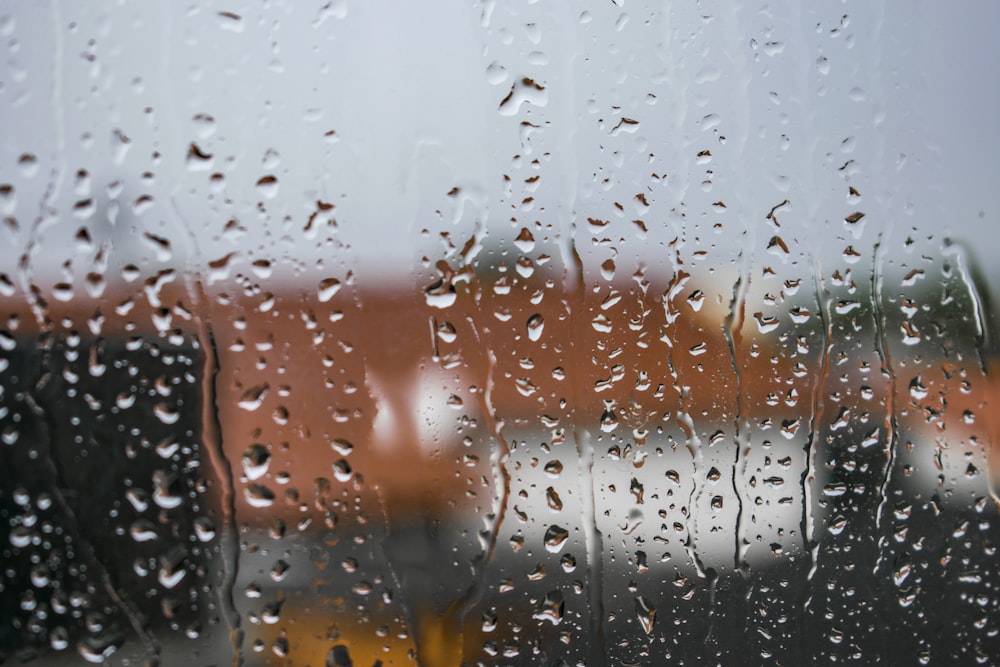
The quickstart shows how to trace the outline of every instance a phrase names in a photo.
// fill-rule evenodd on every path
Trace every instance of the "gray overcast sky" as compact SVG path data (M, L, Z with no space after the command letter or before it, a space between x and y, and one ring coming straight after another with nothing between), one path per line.
M654 223L680 207L694 220L724 197L729 220L755 220L784 198L792 200L788 224L809 252L841 251L817 230L844 215L845 173L860 191L872 225L949 232L971 244L998 283L1000 193L994 183L1000 170L995 38L1000 27L1000 2L828 2L806 11L797 3L725 6L624 2L338 2L200 3L193 7L171 2L9 3L0 31L6 43L0 100L5 126L0 169L17 194L7 208L22 224L5 230L0 270L10 272L33 233L38 241L32 264L40 275L56 269L76 251L62 241L88 218L65 214L90 194L103 206L108 182L122 182L122 220L184 246L187 227L197 235L203 261L234 252L284 265L316 263L337 254L323 236L301 231L318 200L334 203L339 227L331 242L351 245L338 261L391 273L412 268L423 251L418 230L452 227L458 244L473 233L478 219L493 236L505 238L512 207L501 177L517 169L515 155L543 159L536 208L524 218L549 218L558 231L589 216L611 216L610 204L650 187L649 172L669 174L670 185L647 216ZM751 223L732 224L718 241L722 257L733 247L762 243ZM712 149L713 190L699 191L706 167L694 156ZM59 214L34 233L30 228L43 200ZM192 141L212 159L196 165L186 159ZM633 249L640 256L670 236L651 230L649 243ZM277 193L254 185L267 174L278 178ZM17 162L24 153L36 155L35 174ZM130 216L128 206L143 194L153 199ZM243 233L222 234L230 219L239 219ZM544 92L518 84L525 77L544 85ZM225 185L214 187L207 175L225 173ZM596 184L598 172L610 178L607 191ZM90 185L74 176L82 168L90 172ZM122 246L137 234L117 231ZM622 117L639 121L614 131ZM135 241L138 254L153 251Z

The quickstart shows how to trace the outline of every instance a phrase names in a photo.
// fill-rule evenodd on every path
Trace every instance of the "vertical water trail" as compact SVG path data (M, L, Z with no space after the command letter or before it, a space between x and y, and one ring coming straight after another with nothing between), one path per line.
M53 324L48 312L48 307L33 279L33 261L41 229L49 219L58 220L53 202L60 191L65 172L63 164L66 155L65 140L65 106L63 98L65 44L62 31L64 27L59 2L51 2L53 37L53 64L52 105L55 129L55 143L48 183L40 201L38 213L29 228L26 246L18 262L18 278L31 312L38 327L37 338L39 343L52 333ZM146 629L138 611L116 588L107 570L98 558L92 543L78 530L76 516L62 492L61 474L51 449L51 437L47 437L49 446L42 460L43 474L49 478L48 490L67 520L85 561L92 567L101 587L126 618L143 645L148 656L152 658L159 654L160 648L158 642ZM51 433L49 425L54 418L52 412L47 412L31 393L26 393L25 397L30 409L38 415L45 429ZM46 346L42 351L42 365L51 353L51 347Z
M744 487L745 474L738 480L738 474L741 461L746 469L746 461L741 459L741 451L746 443L746 430L741 428L741 422L747 410L744 395L738 357L742 344L742 330L745 319L746 295L750 285L751 273L743 252L743 268L734 285L729 313L726 320L725 335L729 349L731 366L735 376L737 409L734 419L734 441L736 448L733 464L732 477L732 487L737 500L737 514L734 541L734 567L743 577L747 576L749 566L744 557L747 549L743 539L744 499L740 489Z
M498 418L493 399L495 384L496 355L492 349L485 348L472 316L467 318L480 349L485 349L488 361L485 391L479 394L492 438L495 444L490 453L490 466L496 492L491 512L492 518L488 528L488 541L482 567L481 579L485 581L486 571L494 556L495 550L504 520L510 492L510 474L506 465L510 455L510 447L503 433L504 423ZM476 595L469 601L474 602L480 596ZM480 593L485 589L483 584Z
M991 314L988 308L990 293L985 279L979 272L974 264L970 266L969 248L955 243L952 239L945 238L946 254L953 255L962 281L968 291L973 304L976 330L976 348L980 369L982 382L987 383L994 370L992 360L996 350L995 332L992 328ZM997 435L995 431L989 431L984 434L986 438L985 452L988 492L995 505L1000 509L1000 481L994 472L997 467L992 461L992 455L1000 455L997 449L998 443L993 440ZM992 396L992 392L986 391L986 397Z
M684 433L686 440L686 448L691 456L692 474L691 490L688 496L687 504L690 524L688 528L684 546L688 556L694 566L699 577L710 580L712 572L705 565L698 554L695 542L695 536L698 526L696 518L697 514L693 509L703 493L703 486L699 486L695 480L698 472L704 469L703 443L698 436L689 412L683 410L683 404L677 414L678 424Z
M591 638L587 664L602 667L607 664L607 652L605 623L603 562L604 554L603 536L597 525L597 489L593 471L595 455L591 434L584 422L586 416L579 413L585 393L579 377L586 364L580 362L585 350L580 350L575 335L571 335L568 340L572 371L569 376L569 389L571 393L572 431L578 459L578 474L582 505L581 521L585 536L585 545L588 567L588 593ZM576 222L578 199L578 174L576 170L568 170L566 208L569 215L560 226L559 249L564 269L563 282L564 305L567 311L570 334L583 330L586 325L581 318L586 292L583 262L576 244ZM574 55L566 60L563 75L568 87L567 96L569 111L560 126L569 129L561 137L568 164L579 165L577 146L581 129L578 121L577 76L586 77L585 73L577 73L575 63L588 61L580 47L579 22L570 22L575 27L567 32L568 52Z
M215 476L221 482L221 506L223 522L220 531L220 554L222 558L224 574L219 596L222 603L223 615L230 630L230 639L233 646L233 667L242 664L242 639L241 620L235 604L234 590L239 570L239 539L236 527L235 487L233 469L224 451L218 401L218 377L220 369L218 349L213 331L203 312L198 318L199 340L204 356L202 375L202 428L203 438Z
M50 213L54 213L53 200L60 190L65 171L62 164L65 154L65 107L63 99L64 61L63 21L58 0L52 0L53 47L53 61L54 67L52 91L52 103L55 131L55 143L48 183L40 201L38 213L30 226L25 250L19 260L18 271L20 282L30 309L39 327L40 334L48 329L48 318L44 302L32 280L32 263L37 244L40 230Z
M809 568L807 580L811 581L816 571L818 543L814 538L815 531L814 506L812 487L816 477L817 434L825 411L824 393L830 369L830 355L833 347L830 297L823 285L822 265L819 259L813 259L813 277L817 307L824 336L819 376L815 380L811 400L811 420L808 439L805 447L806 463L800 482L803 490L803 517L801 527L804 548L809 556ZM809 602L807 598L804 607L808 607ZM808 596L808 586L804 589Z
M700 496L701 489L695 482L697 473L704 468L702 444L698 436L691 418L685 407L687 390L681 385L680 373L675 356L674 342L665 331L660 339L668 345L668 354L667 361L678 403L676 417L678 426L684 433L686 441L685 446L691 458L691 489L687 497L688 519L687 534L684 543L685 552L700 578L709 579L709 574L698 554L693 538L697 528L696 514L692 509ZM669 245L674 251L671 262L674 273L663 297L663 301L666 327L670 328L681 314L674 306L674 301L691 275L682 269L683 263L680 257L680 237L676 237Z
M603 537L597 525L596 484L593 473L595 456L590 432L582 422L584 415L576 414L572 418L574 424L573 433L578 459L578 472L582 503L581 521L585 536L589 580L588 596L591 612L590 620L592 641L590 653L596 657L595 665L599 667L606 664L606 641L604 624ZM568 311L569 330L573 332L582 330L583 325L578 310L583 306L585 291L583 263L575 244L575 224L571 224L569 234L563 234L561 249L564 259L564 282L565 304ZM580 385L579 372L586 365L576 362L581 351L577 349L576 340L571 337L569 342L573 371L569 378L573 401L572 410L579 410L584 394Z
M149 658L153 659L160 654L160 644L146 628L141 614L122 592L116 588L108 570L100 560L91 540L81 532L76 515L62 490L66 487L63 474L52 453L54 423L56 419L52 411L46 411L30 393L25 393L25 400L28 406L40 419L43 436L41 440L47 444L45 456L40 458L39 477L46 481L46 489L59 509L59 513L66 519L69 534L75 542L86 568L93 569L92 573L112 602L126 617L133 631L142 643Z
M184 272L185 288L192 301L192 311L195 315L198 342L204 356L201 379L201 415L202 439L215 478L220 485L219 501L222 524L219 528L219 553L222 563L222 575L218 595L223 617L229 630L233 653L231 664L235 667L243 663L242 653L243 633L240 616L236 606L234 588L239 575L240 557L239 535L236 525L236 493L234 468L226 455L219 412L219 376L221 369L219 352L211 319L211 302L205 285L203 271L207 264L193 226L181 210L176 197L183 187L179 178L170 192L170 204L187 237L190 248L189 265ZM172 80L171 55L173 30L173 17L168 7L163 7L162 22L163 57L160 62L164 86L169 86ZM170 144L178 147L186 144L181 138L177 120L167 125ZM167 114L168 118L180 118L179 114Z
M495 379L497 360L495 352L483 341L473 316L469 314L466 318L479 350L484 350L487 361L485 390L476 394L486 419L491 438L494 444L490 452L490 466L495 492L486 528L482 535L484 552L480 563L478 575L462 596L452 602L447 611L447 620L460 636L453 638L460 647L463 643L464 617L481 600L488 588L486 579L489 567L494 559L500 531L503 527L510 494L511 480L507 464L511 451L504 432L504 421L499 417L494 403ZM376 490L388 523L389 511L381 490ZM476 290L482 289L478 279L474 279L473 286ZM399 579L393 569L393 575L399 587ZM432 331L435 347L437 336ZM390 528L387 524L387 534Z
M591 652L598 656L597 666L606 664L606 642L604 625L603 582L603 536L597 527L596 494L595 480L593 475L594 449L590 432L586 427L576 427L573 432L578 451L578 464L583 503L581 520L585 533L586 549L588 561L589 599L591 610L591 626L594 642Z
M222 524L219 528L219 551L222 562L222 578L218 592L222 614L229 629L233 652L233 667L242 664L242 640L241 619L236 608L234 591L239 569L239 537L236 527L235 478L233 468L225 453L219 414L218 387L220 368L218 348L211 322L210 303L201 273L202 258L193 228L182 214L175 198L171 195L171 204L191 244L193 266L185 272L186 289L192 300L192 309L196 316L198 344L204 356L201 379L201 406L202 440L216 479L220 485L220 505Z
M800 527L808 568L806 583L802 588L802 610L804 617L812 602L810 588L818 566L819 542L815 537L816 526L813 514L815 503L812 490L816 480L816 459L818 447L818 433L825 408L824 393L830 369L830 358L832 347L831 299L823 284L822 266L820 260L814 257L812 277L815 297L823 338L819 375L814 382L810 404L810 427L805 449L805 463L800 481L802 489L803 511ZM809 620L801 620L798 629L800 655L811 655L815 649L808 644L811 634L805 631Z
M885 555L881 548L887 538L880 533L884 528L884 515L889 504L888 491L890 485L897 452L896 379L886 335L885 316L882 300L884 295L884 272L880 269L883 256L883 241L880 233L874 247L874 265L872 271L871 286L876 332L876 350L888 379L889 390L886 400L886 414L884 425L886 432L887 457L885 472L879 487L880 501L876 511L876 528L878 532L879 553L872 573L876 575Z
M988 300L989 292L985 290L986 300L980 293L980 286L986 287L985 277L981 275L974 264L970 266L970 250L965 244L946 237L943 241L945 249L945 254L953 257L963 284L969 293L973 306L973 314L976 330L975 345L981 372L986 376L989 372L989 365L987 359L995 342L991 337L995 332L991 330L989 322L989 310L984 302Z

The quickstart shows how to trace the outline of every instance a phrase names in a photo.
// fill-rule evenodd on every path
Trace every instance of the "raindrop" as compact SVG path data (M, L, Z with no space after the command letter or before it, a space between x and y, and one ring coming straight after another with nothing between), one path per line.
M561 592L557 590L546 594L535 610L532 617L537 620L548 621L553 625L557 625L561 623L565 610L565 604L563 596Z
M545 494L546 498L546 502L550 510L554 512L560 512L563 508L563 503L558 494L553 487L549 486L546 490Z
M344 459L340 459L334 463L332 467L335 479L340 482L346 482L350 480L353 474L350 464Z
M635 598L634 604L636 616L645 634L648 635L652 634L656 617L656 610L644 597L640 596Z
M69 647L69 634L67 630L64 626L59 625L51 628L49 634L50 645L53 650L58 651L62 651Z
M88 637L77 644L77 649L80 656L89 663L96 664L105 663L121 646L124 642L124 638L107 638L102 640L101 638Z
M263 476L267 473L270 461L270 455L266 446L260 443L256 443L249 446L243 455L242 460L243 469L248 480L255 480Z
M563 569L567 573L571 573L575 570L577 565L575 557L571 554L565 554L560 558L560 563Z
M270 387L268 383L264 383L245 390L238 404L239 407L248 411L255 411L260 407L269 391Z
M340 289L342 284L340 280L336 278L327 278L319 282L318 294L319 302L324 303L329 302Z
M278 195L278 179L273 175L267 175L262 177L257 181L256 185L257 191L265 198L272 199Z
M535 240L530 231L526 228L522 228L519 234L514 241L515 246L523 253L529 253L535 248Z
M780 323L776 317L770 316L766 316L760 312L756 312L753 316L757 324L760 333L769 333L778 327Z
M271 569L270 575L272 580L276 582L281 582L286 576L291 566L284 560L278 560Z
M557 460L553 460L545 464L544 469L545 473L549 476L553 478L557 477L562 473L563 469L563 464Z
M10 529L9 538L10 544L16 548L27 548L31 543L32 534L28 528L22 525L18 525Z
M153 475L154 488L153 499L155 504L162 509L173 509L179 507L183 502L183 498L173 491L178 479L175 474L157 470Z
M557 553L562 549L569 537L569 533L566 529L554 524L547 528L544 537L544 543L547 550L552 553Z
M331 442L332 449L342 456L348 456L354 449L353 444L344 439L336 439Z
M192 171L207 171L211 169L214 163L212 155L205 152L194 143L192 142L189 146L186 160L187 168Z
M141 519L136 521L131 525L130 532L132 539L136 542L146 542L158 539L159 536L153 524L147 520Z
M168 425L172 425L178 422L181 416L179 411L162 403L158 403L154 408L154 414L161 423Z
M613 326L611 320L605 315L602 313L594 317L591 323L594 330L600 333L611 333L613 330Z
M619 423L618 419L615 413L613 401L605 401L605 407L600 420L601 430L606 433L611 433L618 427Z
M273 491L262 485L254 483L247 486L244 493L248 503L253 507L258 508L263 508L270 507L273 503L275 497Z
M527 332L528 336L531 341L537 341L541 338L544 328L544 320L542 316L536 313L529 318L527 324Z
M687 297L687 302L694 312L698 312L700 311L705 300L705 294L700 290L695 290Z
M202 542L209 542L214 539L216 532L214 521L207 517L202 516L196 518L193 523L195 534L198 540Z

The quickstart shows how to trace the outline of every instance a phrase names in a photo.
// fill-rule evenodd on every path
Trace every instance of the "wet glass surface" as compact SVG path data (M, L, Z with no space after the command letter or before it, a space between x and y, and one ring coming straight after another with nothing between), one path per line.
M0 664L492 665L991 664L1000 653L995 310L998 141L986 71L1000 14L985 3L968 12L844 2L819 8L598 3L358 3L336 0L324 4L13 4L2 13L0 212Z

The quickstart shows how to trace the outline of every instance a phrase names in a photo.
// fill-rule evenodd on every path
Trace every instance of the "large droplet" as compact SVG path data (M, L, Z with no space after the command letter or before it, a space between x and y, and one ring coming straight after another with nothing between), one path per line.
M270 454L266 446L260 443L256 443L249 446L243 455L242 460L243 469L248 480L255 480L265 475L267 472L270 460Z
M544 537L544 543L547 551L554 553L559 552L564 546L569 537L569 533L566 529L554 524L547 528Z
M527 332L528 336L531 341L537 341L541 338L544 328L544 320L541 314L536 313L529 318L527 322Z
M553 625L557 625L561 623L565 610L565 604L563 596L559 590L548 592L540 602L534 612L532 617L535 619L549 622Z
M638 596L634 600L636 617L645 634L650 635L654 627L656 616L656 609L642 596Z

